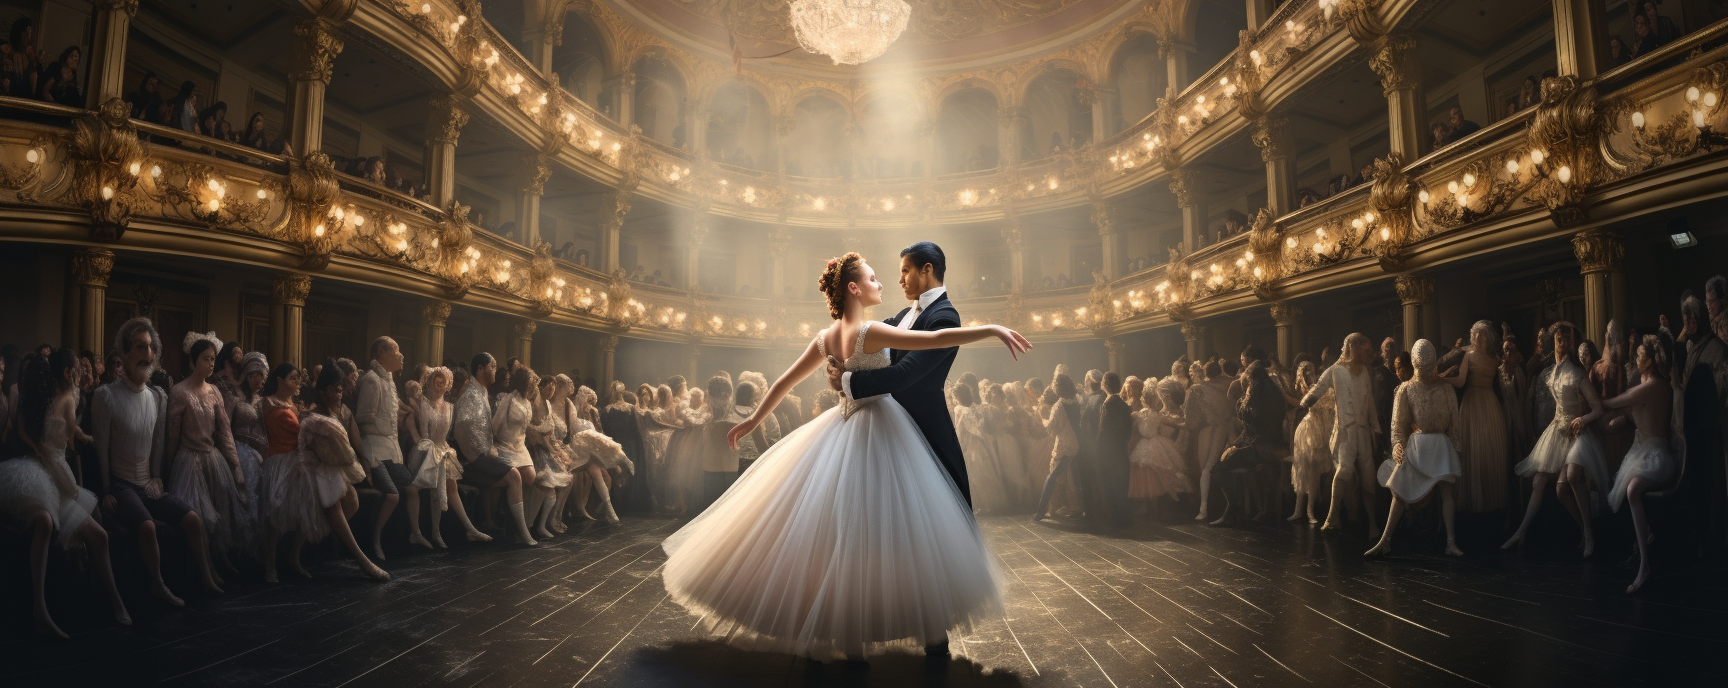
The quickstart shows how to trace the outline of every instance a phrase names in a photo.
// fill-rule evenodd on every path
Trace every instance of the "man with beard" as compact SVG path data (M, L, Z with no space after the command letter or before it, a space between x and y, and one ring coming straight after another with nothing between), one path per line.
M147 384L158 363L161 349L160 339L150 320L142 317L126 321L116 334L115 349L121 353L122 367L120 379L96 389L92 399L91 424L99 466L103 510L134 527L153 595L175 607L185 603L168 589L162 578L156 524L158 520L181 527L207 592L221 593L212 573L203 519L183 501L164 491L162 478L167 429L167 393Z

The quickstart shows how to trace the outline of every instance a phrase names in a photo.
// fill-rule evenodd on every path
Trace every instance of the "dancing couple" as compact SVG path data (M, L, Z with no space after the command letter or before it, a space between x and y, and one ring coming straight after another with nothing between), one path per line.
M947 632L961 631L1002 610L999 575L972 514L965 463L944 396L944 382L961 345L993 337L1005 343L1014 359L1032 347L1019 333L997 325L964 327L942 284L946 257L934 243L919 242L901 252L899 284L913 305L881 323L866 319L866 310L883 302L884 288L871 265L855 252L829 261L818 283L835 324L819 333L794 364L772 385L754 413L728 431L731 447L763 421L797 384L826 364L829 383L843 395L841 403L774 444L712 505L665 541L664 581L670 596L735 645L826 659L858 660L891 647L924 647L928 657L947 657Z

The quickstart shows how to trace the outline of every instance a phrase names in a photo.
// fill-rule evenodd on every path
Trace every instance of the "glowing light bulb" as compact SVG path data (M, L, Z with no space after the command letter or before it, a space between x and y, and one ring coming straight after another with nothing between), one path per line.
M141 171L141 163L134 161L128 165L128 171L130 175L135 177L139 175ZM27 159L31 162L35 162L35 151L33 148L27 155Z
M322 237L326 232L326 228L324 224L319 224L315 226L313 232L314 236L318 237Z
M1705 115L1703 110L1694 110L1692 118L1694 125L1701 128L1705 125Z
M1285 243L1287 248L1293 249L1297 247L1298 243L1296 237L1288 237Z
M1382 228L1380 234L1383 241L1389 240L1390 236L1389 228Z
M1632 114L1631 119L1633 126L1640 129L1644 127L1646 122L1646 117L1642 111L1637 111Z
M1697 102L1701 96L1700 90L1695 85L1687 89L1685 93L1685 100L1688 102Z
M27 151L26 156L26 161L32 164L38 162L41 157L37 149L33 148ZM133 166L137 166L135 162Z
M1520 168L1518 161L1515 159L1508 159L1505 166L1508 173L1511 174L1516 175Z
M1449 181L1447 186L1448 192L1455 195L1459 193L1459 186L1458 182L1454 181Z
M1421 190L1418 195L1419 201L1424 204L1428 203L1430 199L1430 193L1426 190Z
M1464 185L1467 187L1473 187L1477 180L1473 173L1466 173L1463 178Z
M256 192L256 197L261 200L264 200L268 198L268 192L264 189L258 189Z
M1704 96L1702 100L1706 107L1715 107L1718 101L1718 95L1714 92L1707 92Z
M101 195L104 200L112 200L115 194L114 188L110 186L103 186L101 190Z
M1569 183L1572 177L1572 169L1568 166L1561 166L1557 172L1557 177L1562 184Z
M1546 156L1544 151L1538 149L1530 151L1530 157L1533 164L1540 165L1544 162Z
M220 201L216 199L212 199L208 201L207 205L210 211L215 212L220 210Z

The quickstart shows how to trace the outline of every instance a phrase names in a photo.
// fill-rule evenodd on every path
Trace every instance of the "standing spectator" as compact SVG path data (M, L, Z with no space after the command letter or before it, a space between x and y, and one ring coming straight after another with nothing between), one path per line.
M183 131L192 132L198 132L198 99L196 85L190 81L183 81L180 87L177 96L168 103L168 116L164 124Z
M1455 106L1450 109L1448 115L1448 122L1451 130L1447 140L1447 144L1458 141L1481 129L1480 125L1464 118L1460 107Z
M372 342L370 368L357 382L356 419L361 435L356 445L361 462L367 466L372 485L381 495L372 530L372 555L379 561L385 560L381 542L383 528L399 501L401 489L409 487L414 477L404 463L397 431L400 406L393 374L401 370L404 358L397 343L389 336L381 336Z
M60 54L59 59L50 65L39 80L41 91L38 95L40 100L76 107L84 107L84 94L78 82L78 69L81 59L81 49L77 46L69 46Z
M1089 513L1095 524L1112 529L1119 529L1128 526L1129 514L1126 501L1130 474L1129 457L1129 443L1134 427L1133 410L1127 402L1128 389L1117 372L1112 371L1103 375L1103 388L1107 393L1100 404L1099 425L1096 437L1093 484L1099 513Z
M1633 19L1633 42L1631 54L1633 58L1641 57L1655 50L1660 44L1655 32L1651 26L1647 14L1634 14Z
M39 75L43 67L41 54L36 45L36 39L32 19L23 16L13 23L9 36L9 45L11 49L3 66L5 78L9 83L7 94L15 97L30 98L35 94Z
M267 151L271 148L270 141L265 129L265 119L263 113L255 112L249 117L246 130L241 134L239 142L243 145L262 151Z
M1538 80L1533 76L1527 76L1521 85L1518 100L1518 108L1521 110L1537 105L1540 101L1540 90Z
M1628 47L1623 39L1616 35L1609 38L1609 63L1610 67L1617 67L1626 64L1632 59Z
M1648 24L1653 30L1658 46L1667 44L1678 38L1680 34L1672 20L1658 13L1658 4L1656 0L1642 0L1640 5L1641 13L1646 19Z
M132 105L130 118L158 124L162 123L160 117L163 100L159 92L160 78L153 72L147 71L142 78L138 89L129 100Z

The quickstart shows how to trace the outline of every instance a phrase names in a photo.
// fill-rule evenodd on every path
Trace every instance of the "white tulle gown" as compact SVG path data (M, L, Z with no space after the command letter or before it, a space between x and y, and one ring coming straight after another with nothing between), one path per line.
M664 582L669 595L734 645L820 658L863 657L896 646L916 648L945 639L950 630L960 633L1002 610L1000 576L967 504L905 409L889 396L846 402L797 429L767 450L717 502L665 541ZM889 352L862 353L867 324L859 331L857 352L844 365L850 372L888 367Z

